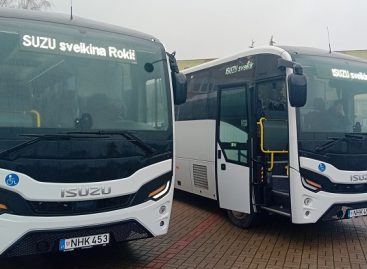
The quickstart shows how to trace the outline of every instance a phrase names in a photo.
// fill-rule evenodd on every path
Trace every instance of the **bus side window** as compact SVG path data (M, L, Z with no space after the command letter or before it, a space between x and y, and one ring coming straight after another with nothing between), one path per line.
M195 120L212 118L216 111L216 94L213 90L213 83L210 71L206 70L192 74L188 78L188 87L187 98L186 103L181 105L177 106L176 113L176 120Z
M157 129L163 128L168 126L163 126L163 123L167 122L167 114L168 110L167 103L165 99L165 94L162 79L153 79L146 81L145 87L146 89L146 123L150 125L154 128L159 128Z

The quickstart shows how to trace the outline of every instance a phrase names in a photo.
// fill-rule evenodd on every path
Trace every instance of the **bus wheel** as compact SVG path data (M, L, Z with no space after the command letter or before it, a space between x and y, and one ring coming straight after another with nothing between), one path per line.
M231 210L227 210L227 214L231 222L237 226L241 228L250 228L254 222L254 214L249 214Z

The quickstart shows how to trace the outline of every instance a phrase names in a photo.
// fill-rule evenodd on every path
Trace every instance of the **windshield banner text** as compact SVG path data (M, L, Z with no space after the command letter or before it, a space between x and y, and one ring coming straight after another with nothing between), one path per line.
M117 60L124 60L134 62L136 62L136 53L134 49L120 48L113 46L108 46L104 47L95 45L91 43L86 43L82 42L76 43L71 42L59 41L54 38L46 37L42 36L28 35L23 35L21 45L26 48L48 50L53 51L59 53L75 54L87 56L96 56L114 59Z

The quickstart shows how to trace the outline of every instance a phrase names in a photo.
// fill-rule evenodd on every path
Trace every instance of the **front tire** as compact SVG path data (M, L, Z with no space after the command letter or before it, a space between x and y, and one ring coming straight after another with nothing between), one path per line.
M228 217L233 224L241 228L246 229L252 227L254 223L255 218L254 214L249 214L231 210L227 210L227 213Z

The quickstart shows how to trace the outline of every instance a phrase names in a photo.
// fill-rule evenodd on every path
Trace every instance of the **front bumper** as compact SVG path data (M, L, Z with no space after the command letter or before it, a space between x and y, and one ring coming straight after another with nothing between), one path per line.
M315 193L305 188L302 184L300 173L293 169L290 170L291 176L291 208L292 222L299 224L314 223L321 221L332 219L344 219L346 210L348 209L361 208L352 206L350 205L361 205L367 202L367 193L332 193L321 191ZM343 217L337 217L341 215L340 208L344 209Z
M348 212L349 210L367 208L367 202L362 202L360 203L350 203L340 204L336 204L330 207L324 215L322 216L321 221L339 220L344 219L349 219Z
M43 217L21 216L6 214L0 215L0 255L7 256L17 256L35 254L58 251L59 240L61 239L106 233L110 233L111 237L111 243L115 242L139 239L166 234L168 230L171 207L173 196L173 188L171 186L170 192L158 201L150 201L128 208L103 213L84 215L56 217ZM166 209L163 213L160 208L164 205Z
M8 257L40 254L48 252L55 252L59 251L59 243L61 239L80 237L109 233L111 238L111 243L147 238L152 237L151 233L135 220L131 220L118 223L84 228L60 230L55 230L33 231L26 234L8 249L7 249L3 255Z

